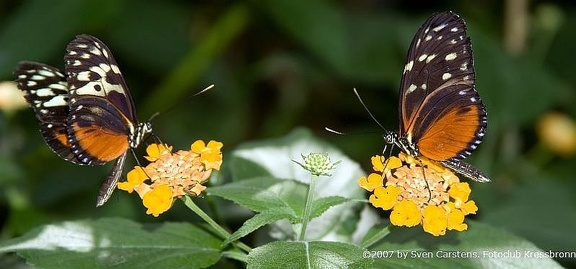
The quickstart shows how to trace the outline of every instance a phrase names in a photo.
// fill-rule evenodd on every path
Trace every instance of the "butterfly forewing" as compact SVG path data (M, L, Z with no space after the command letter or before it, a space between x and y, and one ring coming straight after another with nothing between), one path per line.
M150 123L139 125L135 113L135 108L126 84L110 51L101 41L94 37L86 35L80 35L67 45L65 60L65 76L55 68L42 64L30 62L21 62L16 69L18 87L26 93L26 99L33 108L40 123L43 136L50 148L65 160L82 165L100 165L116 160L112 170L100 190L97 200L97 206L104 204L110 197L121 175L127 152L131 148L137 147L147 133L152 132Z
M44 139L50 149L62 158L68 161L78 164L82 164L72 152L67 137L66 123L69 113L68 101L69 103L67 84L63 75L59 70L50 66L44 64L32 62L20 62L15 71L17 79L18 88L25 92L25 97L27 101L33 109L40 124L40 129Z
M486 111L478 94L475 89L474 83L475 77L471 45L470 40L466 33L466 26L463 20L457 15L451 12L445 12L432 15L418 31L411 44L402 76L399 111L400 117L400 136L407 138L410 143L416 144L420 154L437 161L444 161L450 159L461 159L467 157L477 146L483 137L486 125Z
M67 122L69 137L73 152L81 162L88 164L103 164L122 156L128 149L130 145L129 141L135 133L138 124L133 103L127 87L116 63L110 51L100 40L88 35L80 35L67 46L67 53L65 57L65 68L70 91L70 116Z

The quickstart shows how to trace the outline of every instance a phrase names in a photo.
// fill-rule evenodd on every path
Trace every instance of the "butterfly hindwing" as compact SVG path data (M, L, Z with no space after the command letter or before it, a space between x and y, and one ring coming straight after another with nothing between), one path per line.
M100 165L116 160L111 172L102 186L97 199L97 206L103 205L110 197L121 175L128 149L137 147L147 134L153 131L150 122L139 124L136 117L134 104L125 82L113 57L106 45L96 38L88 35L80 35L67 45L65 60L65 75L55 68L43 64L31 62L21 62L16 69L18 87L26 93L26 99L33 109L40 123L41 131L48 146L63 159L80 165Z
M40 129L46 143L52 151L62 158L73 163L82 164L72 152L67 135L66 124L69 114L69 109L68 104L69 100L67 83L62 73L56 68L40 63L23 61L19 63L14 73L17 77L18 88L25 92L25 98L32 108L40 124Z
M466 26L463 20L457 15L451 12L443 12L431 16L418 31L411 44L402 77L399 111L400 115L400 136L407 138L409 142L416 144L420 153L428 158L439 161L443 161L451 159L462 159L468 156L480 143L485 131L486 123L486 112L483 104L474 86L475 76L470 38L466 35Z
M70 143L73 152L81 162L88 164L103 164L122 156L130 147L130 138L135 134L138 123L136 118L134 105L127 87L116 63L109 49L99 40L89 35L81 35L67 45L67 53L65 57L65 68L70 91L70 116L67 123Z

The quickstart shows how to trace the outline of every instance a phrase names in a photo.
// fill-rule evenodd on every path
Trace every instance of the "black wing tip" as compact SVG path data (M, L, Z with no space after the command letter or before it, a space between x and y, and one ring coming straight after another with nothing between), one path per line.
M74 40L73 40L69 43L68 48L72 45L76 46L78 44L88 44L88 45L92 44L97 43L101 45L104 45L104 42L94 36L87 34L78 34L80 35L76 35Z
M58 69L49 65L33 61L21 61L17 63L16 67L13 72L14 75L25 73L25 72L30 70L45 69L55 70L59 71Z
M442 11L444 12L439 12L433 13L423 25L440 24L457 22L458 24L462 24L464 28L465 31L466 29L466 24L463 18L459 15L453 11Z

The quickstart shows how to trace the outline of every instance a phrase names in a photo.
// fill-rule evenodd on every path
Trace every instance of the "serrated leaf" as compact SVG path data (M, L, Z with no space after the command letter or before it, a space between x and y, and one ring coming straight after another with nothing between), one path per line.
M212 235L192 225L184 223L167 223L152 227L144 227L140 224L119 218L109 218L96 220L71 221L43 226L33 229L21 237L8 240L0 243L0 252L15 252L27 260L32 265L43 268L108 268L194 268L205 267L215 264L220 258L220 241Z
M281 180L268 177L261 177L253 179L246 180L208 189L207 193L221 197L235 202L256 212L261 212L245 222L242 227L224 242L224 244L234 241L250 233L263 226L282 219L286 219L293 223L301 223L301 219L304 209L306 198L307 186L293 181ZM318 198L312 202L312 210L311 214L312 218L319 216L331 207L346 202L350 201L350 199L336 196Z
M261 176L271 176L279 180L290 179L309 185L311 174L292 161L302 159L301 154L307 155L312 152L328 154L332 161L342 161L332 173L332 177L317 177L315 200L336 195L352 199L364 199L365 192L358 186L357 181L364 173L357 164L333 146L315 137L306 129L300 128L281 138L243 143L232 154L229 162L242 162L259 165L259 169L239 169L239 167L231 167L231 173L236 180L246 179L256 175L250 171L259 171ZM330 207L322 214L308 223L307 238L318 240L338 240L351 242L354 231L347 228L342 229L350 218L357 218L359 209L353 202ZM285 231L293 230L295 234L299 232L287 222L275 223L275 225L281 225L278 230ZM260 208L266 206L259 203L253 206ZM298 197L305 195L306 191L297 193ZM296 212L302 212L299 208Z
M324 197L317 199L313 202L311 212L311 216L312 218L317 217L324 213L325 211L334 206L347 202L353 201L354 200L348 198L337 196L332 196L328 197Z
M543 257L536 258L529 255L543 252L530 242L505 231L487 225L472 221L466 221L469 225L468 231L460 232L448 232L445 236L435 237L422 231L421 227L409 228L396 228L376 245L369 247L375 262L373 267L380 268L562 268L554 260Z
M282 219L289 219L293 218L290 211L286 208L278 210L271 210L262 212L249 219L235 232L228 238L223 242L223 245L229 244L229 243L237 240L249 234L254 231L263 226ZM285 212L281 212L285 210Z
M235 202L242 206L246 207L251 210L258 212L268 211L277 209L285 210L286 207L292 209L291 215L294 217L300 216L303 211L306 194L307 189L305 185L292 181L281 180L269 177L260 177L252 179L236 182L222 186L209 188L207 191L208 194L218 196Z
M362 254L364 250L357 246L350 244L338 242L323 242L319 241L305 242L307 241L294 242L276 241L255 249L248 255L248 264L247 268L371 268L372 260L363 258Z

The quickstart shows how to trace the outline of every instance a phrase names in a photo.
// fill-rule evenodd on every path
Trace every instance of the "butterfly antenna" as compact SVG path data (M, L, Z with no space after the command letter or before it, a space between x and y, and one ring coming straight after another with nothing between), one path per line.
M359 94L356 88L353 88L353 90L359 101L372 119L387 133L388 133L388 131L376 118L371 112L365 104Z
M347 133L337 131L328 127L325 127L324 129L329 132L339 135L344 135Z
M174 105L163 112L162 115L164 115L175 108L180 105L188 99L194 97L203 93L209 90L214 88L214 84L213 84L211 85L210 85L204 89L194 94L187 97ZM160 115L160 112L156 112L156 113L152 115L148 121L149 122L156 118Z

